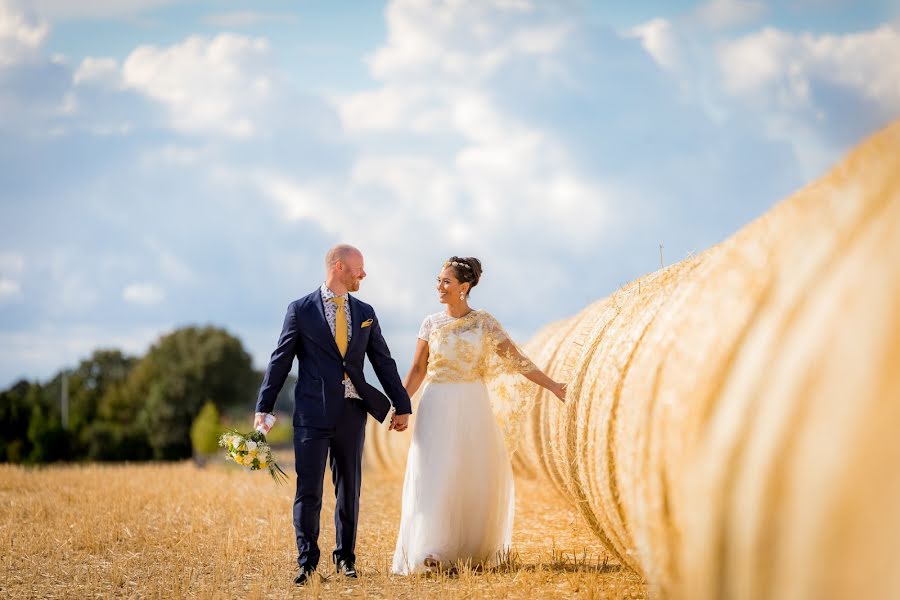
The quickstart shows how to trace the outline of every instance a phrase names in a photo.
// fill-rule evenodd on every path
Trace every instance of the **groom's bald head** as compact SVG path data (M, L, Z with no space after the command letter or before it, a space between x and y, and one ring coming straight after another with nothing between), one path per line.
M338 261L346 263L351 257L357 257L361 258L363 253L354 246L347 244L339 244L329 249L325 256L325 262L326 270L330 271L333 269Z
M341 294L347 291L358 291L362 279L366 277L363 256L360 250L348 244L339 244L330 249L326 254L325 260L326 266L326 282L329 288L336 293Z

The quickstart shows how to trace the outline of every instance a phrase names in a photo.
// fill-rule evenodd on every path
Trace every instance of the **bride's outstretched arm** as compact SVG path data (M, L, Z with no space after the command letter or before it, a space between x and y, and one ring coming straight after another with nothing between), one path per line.
M511 340L507 338L499 342L496 347L497 353L504 357L505 359L514 361L523 367L520 373L526 378L549 391L562 401L565 401L567 384L554 381L522 354Z
M404 387L411 398L416 392L425 378L426 374L429 354L428 343L420 338L418 338L412 365L404 381Z

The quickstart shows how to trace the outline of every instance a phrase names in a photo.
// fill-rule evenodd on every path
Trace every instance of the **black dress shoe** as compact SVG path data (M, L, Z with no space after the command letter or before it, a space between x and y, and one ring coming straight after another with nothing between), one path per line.
M354 561L347 559L338 559L336 563L336 569L338 573L342 573L344 576L352 578L358 578L357 573Z
M297 585L305 585L312 577L316 573L316 569L305 567L301 567L299 571L297 576L295 577L294 582Z

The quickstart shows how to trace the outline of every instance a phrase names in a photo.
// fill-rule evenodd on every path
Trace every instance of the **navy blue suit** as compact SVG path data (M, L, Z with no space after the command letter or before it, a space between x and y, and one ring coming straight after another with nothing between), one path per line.
M373 307L351 296L349 300L350 319L353 330L345 356L341 355L327 321L320 289L288 305L278 344L271 357L259 394L256 412L272 412L276 398L284 383L296 357L299 364L295 393L295 411L293 416L297 485L293 512L300 567L316 568L320 555L318 541L323 479L326 459L329 454L336 497L335 521L336 539L335 559L355 560L355 546L361 482L361 464L367 413L383 422L393 402L397 414L411 414L411 405L383 336ZM367 356L387 396L366 382L363 371L365 355ZM343 377L345 371L362 399L346 398Z

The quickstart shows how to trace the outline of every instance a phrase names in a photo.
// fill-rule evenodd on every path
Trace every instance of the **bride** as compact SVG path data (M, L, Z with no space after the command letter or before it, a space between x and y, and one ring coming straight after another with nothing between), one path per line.
M454 257L445 262L436 283L440 301L447 309L425 318L420 329L414 359L404 384L411 398L422 386L403 485L401 521L391 571L403 575L442 568L452 568L455 564L494 565L510 547L514 508L514 486L509 454L539 390L534 384L546 388L564 402L567 385L553 381L522 354L500 325L487 311L470 309L467 301L470 291L480 280L482 269L479 259Z

